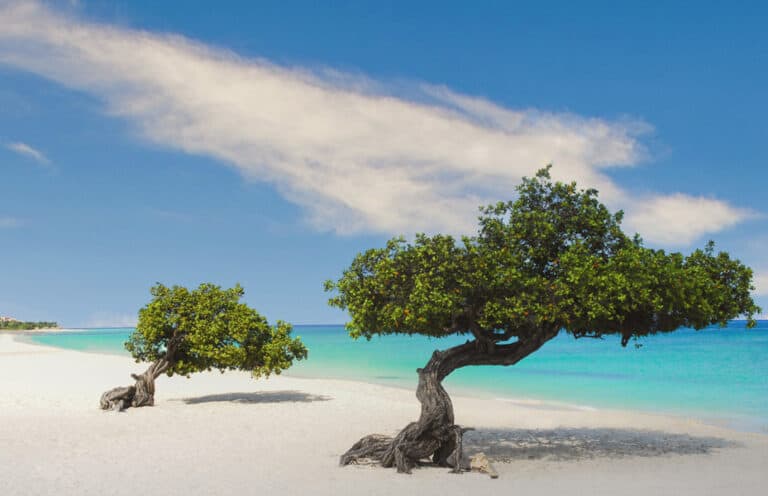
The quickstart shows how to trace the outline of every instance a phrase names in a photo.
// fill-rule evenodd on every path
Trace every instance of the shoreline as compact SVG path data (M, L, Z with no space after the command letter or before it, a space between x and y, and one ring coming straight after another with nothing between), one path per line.
M142 367L128 357L88 353L20 342L2 333L0 343L0 431L0 476L9 494L132 494L149 487L151 494L226 494L244 491L277 494L341 495L411 493L426 495L498 494L502 491L524 491L547 496L561 494L563 487L595 495L700 494L761 494L768 479L763 470L768 464L768 435L748 434L687 419L629 411L554 409L531 403L523 404L453 395L457 423L477 429L467 434L465 450L470 454L482 451L490 457L501 477L495 481L478 472L456 476L441 468L423 467L404 477L393 470L366 466L338 467L338 457L360 437L375 432L393 434L418 416L419 405L412 391L355 381L275 376L266 380L252 380L246 372L204 373L186 377L161 377L157 383L156 406L117 413L98 410L98 398L104 390L131 383L130 373Z
M58 328L46 328L24 329L0 329L0 333L7 333L11 334L16 333L43 333L47 332L52 333L64 331L76 331L76 329L66 329L56 327Z
M638 414L667 417L687 421L693 420L707 425L743 433L752 433L760 435L768 435L768 420L732 412L679 411L645 408L628 408L611 405L596 405L583 402L568 402L550 398L519 396L499 396L498 391L474 390L465 386L450 385L448 388L452 398L466 398L509 403L521 408L536 408L546 410L585 411L602 411L631 414ZM33 346L97 355L125 358L129 359L135 366L143 367L135 363L126 353L115 353L103 350L75 350L46 345L23 337L36 334L55 333L75 333L90 330L81 328L57 328L28 331L16 331L0 332L0 337L4 334L10 334L18 342ZM281 376L303 380L320 381L339 381L371 385L405 391L413 394L415 386L380 380L367 380L363 377L357 379L340 378L332 376L315 376L299 372L295 373L289 368Z

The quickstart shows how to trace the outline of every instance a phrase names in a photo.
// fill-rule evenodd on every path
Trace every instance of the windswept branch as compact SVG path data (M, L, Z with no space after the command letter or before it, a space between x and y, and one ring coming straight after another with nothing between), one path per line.
M442 352L439 379L442 380L455 369L472 365L494 365L509 366L517 363L524 358L538 350L545 343L556 336L558 332L557 327L546 328L526 339L508 344L496 344L491 353L484 349L474 341L468 341L464 344Z

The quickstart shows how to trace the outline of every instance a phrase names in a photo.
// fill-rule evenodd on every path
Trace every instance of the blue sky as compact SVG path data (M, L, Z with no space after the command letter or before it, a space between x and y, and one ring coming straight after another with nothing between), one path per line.
M382 244L390 235L430 232L471 233L478 204L509 198L518 179L553 161L555 177L598 188L608 206L626 210L626 231L639 231L650 246L686 252L710 239L756 269L758 303L768 308L768 219L764 200L768 135L768 38L763 25L768 9L759 2L660 2L632 7L613 2L553 2L513 6L513 2L219 2L72 1L74 2L0 1L0 313L31 319L51 319L72 327L130 324L153 284L242 283L248 302L270 318L302 323L343 323L345 315L327 307L321 281L338 276L358 251Z

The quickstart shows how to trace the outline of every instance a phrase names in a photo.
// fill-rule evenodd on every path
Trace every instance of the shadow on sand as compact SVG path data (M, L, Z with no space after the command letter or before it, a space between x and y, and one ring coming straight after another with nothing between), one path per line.
M464 438L464 450L470 456L478 452L484 452L490 459L501 462L529 459L546 459L560 461L568 461L606 457L612 458L629 457L651 457L656 456L706 454L716 449L741 446L737 443L716 437L701 437L657 431L627 429L562 428L549 430L481 430L467 432Z
M287 390L285 391L249 392L239 392L218 394L189 398L185 398L178 400L188 404L194 404L218 402L253 403L305 402L326 401L333 399L327 396L310 394L298 391L293 391Z

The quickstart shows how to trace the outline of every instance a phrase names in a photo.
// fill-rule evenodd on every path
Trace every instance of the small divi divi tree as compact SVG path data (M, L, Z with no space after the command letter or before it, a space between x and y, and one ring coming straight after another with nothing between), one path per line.
M457 241L447 235L417 235L413 244L396 237L381 248L360 253L338 281L326 281L326 290L335 292L329 304L348 311L352 320L346 326L352 338L392 334L419 334L437 338L457 334L468 335L466 343L433 354L425 366L419 369L416 396L421 404L421 415L392 438L380 435L365 436L340 458L343 465L365 458L407 473L419 461L428 458L440 465L463 469L461 443L464 430L455 424L452 403L441 382L456 369L476 365L513 365L536 351L563 330L576 338L600 338L615 334L624 347L630 339L686 327L699 329L744 315L753 326L752 316L760 311L750 296L752 271L725 253L715 253L713 243L687 256L644 247L639 237L629 238L620 229L622 213L611 214L597 199L597 190L578 190L575 183L551 182L548 168L539 171L534 178L525 178L517 188L517 200L482 208L477 235Z
M172 375L179 374L189 377L192 373L217 369L221 371L232 370L250 371L254 377L268 376L290 367L294 360L306 359L307 351L299 338L291 338L291 324L280 321L273 327L256 311L240 301L245 291L238 285L229 289L206 283L193 290L179 286L167 287L159 283L151 288L152 300L140 310L137 328L124 345L137 362L152 362L144 373L131 375L135 381L134 385L115 388L104 393L101 398L101 408L122 410L128 407L150 406L154 404L155 380L162 374Z

